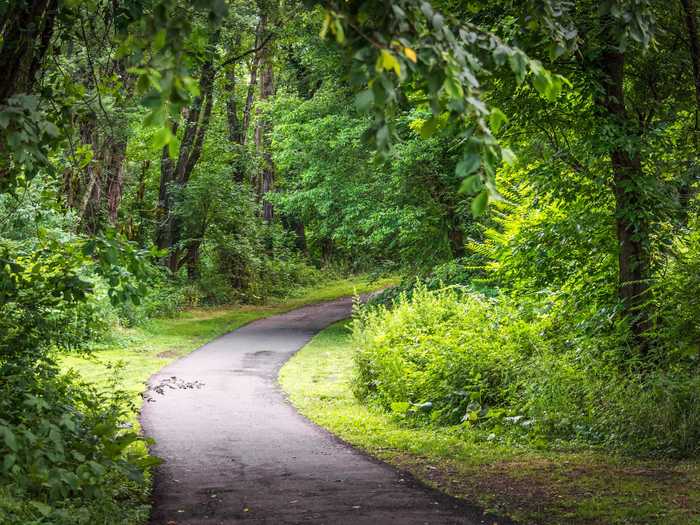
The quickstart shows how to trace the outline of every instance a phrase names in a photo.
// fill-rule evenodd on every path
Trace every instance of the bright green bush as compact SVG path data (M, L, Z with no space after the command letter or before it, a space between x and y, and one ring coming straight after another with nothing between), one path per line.
M681 359L698 364L700 360L700 218L694 217L686 234L675 239L668 256L668 264L654 288L654 310L657 314L656 336L664 350L671 350L671 355L660 355L661 359Z
M416 290L411 299L401 298L391 310L381 307L363 311L354 323L358 370L355 392L362 399L374 399L385 407L404 411L411 406L430 408L433 419L450 423L457 423L489 415L500 409L510 410L518 406L523 369L530 357L545 351L546 341L542 336L543 322L526 322L511 305L479 294L452 288L433 293L422 287Z
M381 305L360 310L353 324L356 370L354 390L359 399L374 403L414 423L459 424L492 438L533 440L539 443L575 443L609 447L634 453L688 456L700 452L700 376L697 369L684 362L651 365L639 358L630 357L625 327L605 321L601 312L599 332L589 327L593 314L581 310L579 320L588 318L588 322L574 323L573 311L564 294L544 296L531 303L517 302L502 295L491 298L465 288L455 287L434 291L419 286L410 298L403 294L391 309Z

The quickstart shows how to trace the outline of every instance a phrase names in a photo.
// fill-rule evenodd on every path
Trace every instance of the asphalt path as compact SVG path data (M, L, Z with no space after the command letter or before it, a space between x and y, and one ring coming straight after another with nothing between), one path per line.
M462 524L493 524L496 520L484 517L479 510L423 486L410 476L372 458L344 443L298 414L286 399L277 382L278 371L287 359L321 329L351 314L351 299L346 298L302 308L280 315L256 321L211 342L165 368L151 378L151 388L164 393L151 392L152 401L144 404L141 419L145 434L157 440L151 451L164 461L155 471L151 524L155 525L276 524Z

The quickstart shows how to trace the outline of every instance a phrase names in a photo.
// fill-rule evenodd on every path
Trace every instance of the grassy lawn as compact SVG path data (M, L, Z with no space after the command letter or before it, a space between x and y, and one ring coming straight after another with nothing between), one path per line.
M392 278L370 281L366 277L358 276L353 278L326 282L318 285L296 291L292 297L265 305L239 305L211 308L191 308L172 318L152 320L140 327L116 329L113 340L96 348L89 357L67 356L61 358L62 368L75 370L87 381L102 385L113 375L112 366L121 362L121 386L135 395L136 399L144 389L144 384L150 376L169 363L189 353L209 341L254 320L294 309L301 306L379 289L396 283Z
M700 464L696 461L651 461L612 456L599 452L554 452L504 446L477 440L472 433L460 427L439 429L411 428L389 415L358 403L351 393L352 349L346 322L341 322L323 331L289 361L280 371L280 382L292 402L304 415L354 445L387 462L409 471L428 484L502 515L508 515L521 523L554 524L700 524Z

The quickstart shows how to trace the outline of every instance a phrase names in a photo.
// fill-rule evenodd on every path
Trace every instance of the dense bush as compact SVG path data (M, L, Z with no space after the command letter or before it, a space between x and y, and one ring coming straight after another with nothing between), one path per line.
M22 523L81 524L95 521L133 523L143 509L138 503L144 492L143 472L150 460L138 435L129 429L128 418L133 412L128 396L116 387L116 379L103 391L91 387L72 375L61 375L55 363L57 353L84 350L88 344L107 334L116 318L114 306L130 298L137 302L141 289L132 279L144 276L145 262L130 245L109 235L88 240L75 237L60 242L46 236L23 242L0 240L0 458L0 523ZM124 500L129 500L129 505L121 507Z
M110 523L132 523L145 513L144 470L151 462L144 447L136 445L141 439L126 422L132 411L128 395L115 388L115 381L106 390L97 390L71 375L60 375L51 364L13 361L0 364L0 455L3 459L0 469L0 523L36 523L67 524L94 523L97 518Z
M660 452L675 455L690 455L699 452L700 434L700 378L697 368L679 362L650 367L638 359L619 357L628 354L624 327L608 326L605 333L590 334L585 323L577 327L568 317L572 313L562 296L551 296L533 303L518 303L502 295L494 298L463 288L449 288L432 292L420 286L409 299L403 295L391 309L381 306L362 310L354 322L357 372L354 389L357 396L412 421L465 426L502 439L549 439L607 446L645 454Z

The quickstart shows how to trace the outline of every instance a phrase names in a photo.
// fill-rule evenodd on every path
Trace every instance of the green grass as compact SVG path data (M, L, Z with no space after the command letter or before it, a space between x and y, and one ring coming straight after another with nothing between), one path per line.
M346 322L341 322L323 331L289 361L280 372L280 383L294 405L306 416L350 443L391 464L409 471L428 484L494 512L509 516L524 524L676 524L681 525L700 524L700 464L696 461L652 461L613 456L600 452L555 452L491 443L462 428L412 428L386 413L359 403L352 394L350 385L353 372L352 346Z
M113 375L112 365L120 363L120 387L133 393L136 399L144 389L144 384L148 378L170 362L189 353L209 341L254 320L294 309L301 306L379 289L394 284L397 280L390 278L372 281L361 275L353 278L331 281L296 291L292 297L265 305L237 305L213 308L194 308L186 310L173 318L151 320L143 326L132 328L117 328L110 342L97 346L89 356L65 356L61 358L61 368L75 370L88 382L103 386Z

